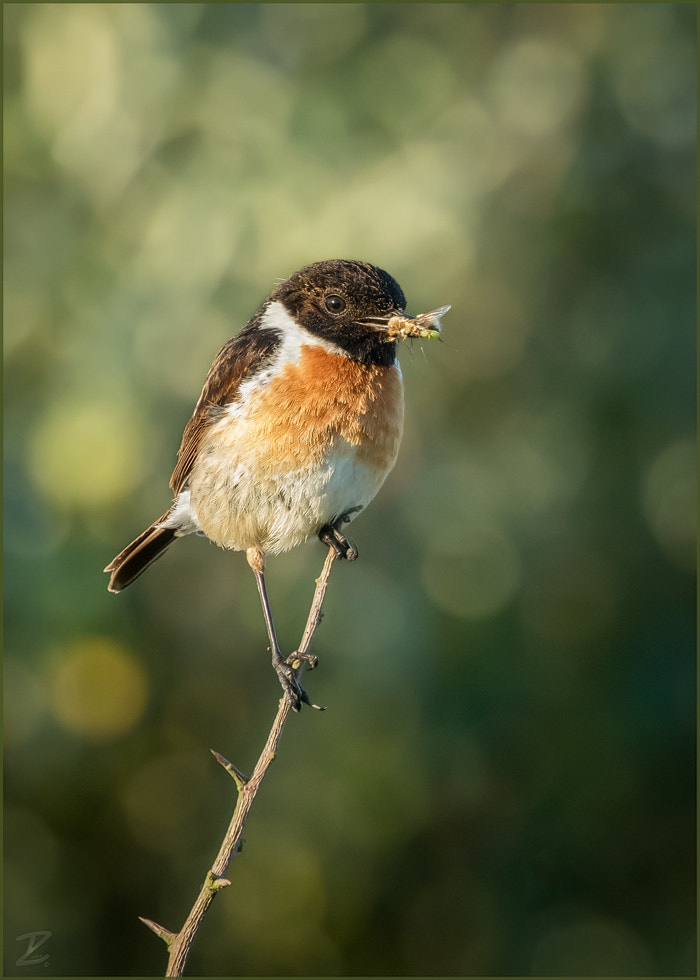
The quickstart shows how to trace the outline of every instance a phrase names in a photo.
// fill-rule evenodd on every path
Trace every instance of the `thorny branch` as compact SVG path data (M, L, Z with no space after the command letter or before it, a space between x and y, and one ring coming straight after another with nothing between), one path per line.
M216 759L229 773L236 783L238 794L236 806L228 828L216 858L206 875L199 894L180 931L175 933L146 918L140 917L142 922L164 941L170 953L166 977L182 977L190 950L204 916L217 892L230 884L225 875L232 859L241 847L244 828L257 792L270 764L274 760L291 706L290 696L285 695L281 700L265 745L250 777L246 778L236 767L223 756L212 750ZM333 561L337 556L336 551L330 546L320 577L316 580L316 588L302 639L297 652L299 660L291 664L300 672L305 664L304 655L308 653L313 637L321 619L321 610Z

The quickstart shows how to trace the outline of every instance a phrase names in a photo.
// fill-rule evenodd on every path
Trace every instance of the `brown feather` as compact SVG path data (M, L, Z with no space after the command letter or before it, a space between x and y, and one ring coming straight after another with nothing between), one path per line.
M169 483L175 496L182 490L195 462L204 433L212 420L211 408L235 402L241 381L261 368L273 353L281 338L275 330L253 329L260 318L259 314L242 332L224 345L216 356L208 374L193 414L186 424L178 454L178 461Z
M117 593L129 585L154 561L163 553L176 536L174 529L161 527L162 522L168 517L168 511L163 516L144 531L114 558L104 571L112 574L107 588L110 592Z

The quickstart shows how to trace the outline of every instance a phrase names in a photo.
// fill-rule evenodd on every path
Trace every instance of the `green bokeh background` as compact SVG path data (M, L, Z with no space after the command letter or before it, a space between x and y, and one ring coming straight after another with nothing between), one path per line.
M251 315L276 282L311 260L348 256L373 261L399 279L413 313L452 303L442 339L401 351L407 394L406 433L398 465L372 507L352 525L362 559L335 569L315 647L322 664L306 686L327 711L294 717L255 806L229 888L216 899L190 959L190 975L680 975L695 971L694 339L695 313L696 7L691 4L22 4L5 4L5 578L6 608L5 973L27 976L20 934L47 929L41 975L159 975L165 968L164 946L137 921L141 914L178 929L219 844L233 804L234 785L208 753L212 746L249 771L263 742L279 698L252 578L243 558L186 538L123 596L108 595L102 566L170 503L167 487L181 433L214 353ZM282 643L297 644L324 550L313 543L269 563L269 585Z

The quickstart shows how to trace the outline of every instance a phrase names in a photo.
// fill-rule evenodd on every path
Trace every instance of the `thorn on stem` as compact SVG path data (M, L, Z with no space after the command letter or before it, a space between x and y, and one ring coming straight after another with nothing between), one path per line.
M239 792L243 790L249 780L238 768L221 754L214 750L210 749L217 762L230 774L236 783Z
M230 885L231 883L229 879L215 875L211 870L207 872L206 880L206 884L213 892L217 892Z
M144 917L139 916L140 921L165 942L167 948L170 949L177 935L169 930L163 927L154 921Z

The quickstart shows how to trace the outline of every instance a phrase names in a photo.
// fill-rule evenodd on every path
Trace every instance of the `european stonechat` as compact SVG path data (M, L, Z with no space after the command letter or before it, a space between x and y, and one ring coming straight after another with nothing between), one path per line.
M273 665L295 711L309 700L291 666L281 657L263 576L266 554L279 554L315 536L348 561L357 557L357 548L340 530L373 499L394 465L402 433L404 409L403 384L397 357L397 339L412 336L437 336L440 318L449 307L416 317L405 316L405 297L398 283L381 268L360 261L332 260L309 264L278 286L237 336L227 342L214 359L195 409L186 425L170 485L175 496L171 508L114 558L104 571L111 573L108 589L116 594L134 581L177 538L196 531L223 548L244 551L256 578L271 647Z

